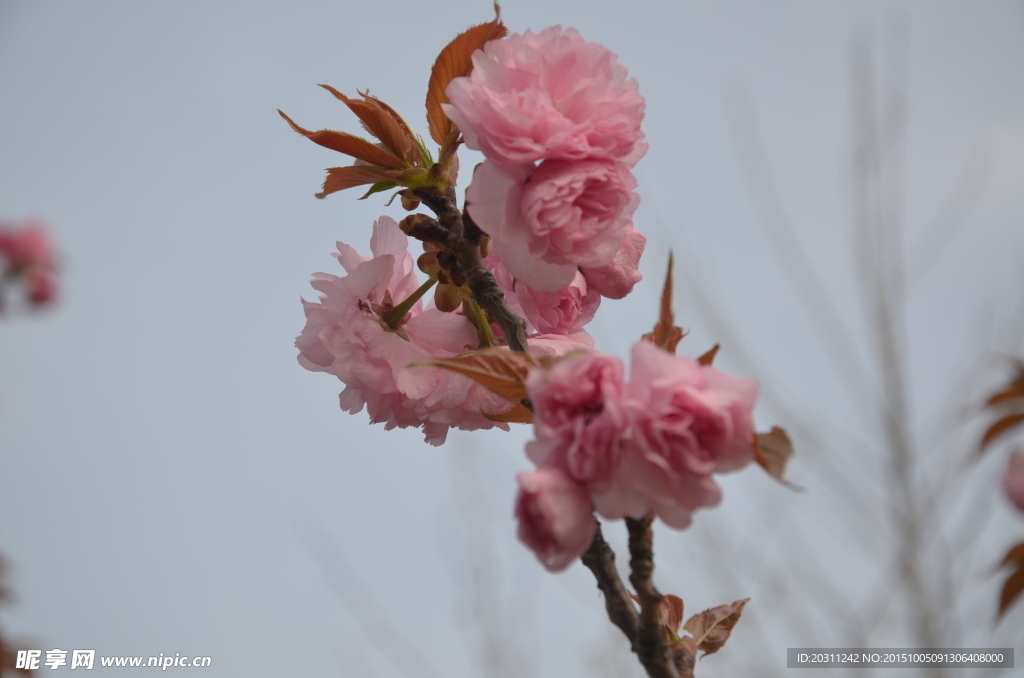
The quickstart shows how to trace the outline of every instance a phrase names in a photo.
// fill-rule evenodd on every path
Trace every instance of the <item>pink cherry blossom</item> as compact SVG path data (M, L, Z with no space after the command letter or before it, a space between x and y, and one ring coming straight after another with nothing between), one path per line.
M545 468L537 471L520 473L517 477L520 489L516 502L515 515L519 522L518 538L532 549L545 568L551 571L560 571L567 567L589 547L595 531L595 523L589 493L557 468Z
M511 404L461 376L438 368L408 367L412 363L432 358L449 357L479 346L476 330L466 317L415 304L395 332L381 319L384 313L410 296L419 286L405 236L392 218L382 216L374 225L371 247L373 258L364 258L349 246L339 242L337 258L348 275L315 274L311 285L321 293L319 303L303 302L307 322L296 342L300 364L310 370L332 373L347 385L340 397L342 409L355 414L365 406L373 423L384 423L386 428L423 427L427 442L440 446L451 426L468 430L508 426L490 421L481 412L495 414L508 410Z
M514 176L489 160L476 167L472 184L467 190L467 206L475 222L492 237L497 254L516 278L536 289L556 291L571 283L578 267L600 267L612 263L627 236L633 231L632 217L639 203L639 196L633 191L637 181L622 163L594 160L570 161L549 160L528 173Z
M648 342L640 342L633 346L630 381L625 394L631 425L631 435L623 443L621 464L610 491L594 497L596 509L606 517L640 516L652 510L667 524L678 529L688 526L695 510L716 505L720 500L720 491L710 474L737 470L752 461L753 426L752 411L759 390L755 381L730 377L712 366L703 366L691 358L675 356Z
M627 411L622 400L624 391L622 362L617 358L592 351L557 363L549 369L532 370L525 383L535 410L534 425L536 440L527 445L527 454L539 467L561 467L573 480L582 484L592 491L606 491L618 469L620 444L627 427Z
M461 130L468 146L510 168L545 159L579 160L589 158L617 160L632 166L647 151L640 128L645 106L634 79L629 78L626 68L617 63L616 55L600 44L586 42L575 29L554 26L536 34L530 31L490 42L473 54L471 75L453 79L446 92L451 103L443 106L446 114Z
M1003 483L1006 495L1016 508L1020 511L1024 512L1024 453L1020 450L1016 450L1011 453L1007 469L1004 476Z
M569 285L561 290L553 292L535 289L515 279L504 263L492 251L483 263L490 269L503 293L510 308L527 322L527 331L548 334L571 334L579 330L592 320L600 304L601 296L596 291L592 291L583 275L578 271Z
M646 239L635 227L625 238L610 263L599 267L581 268L589 289L611 299L620 299L631 293L635 284L643 278L639 270L639 262L646 244Z

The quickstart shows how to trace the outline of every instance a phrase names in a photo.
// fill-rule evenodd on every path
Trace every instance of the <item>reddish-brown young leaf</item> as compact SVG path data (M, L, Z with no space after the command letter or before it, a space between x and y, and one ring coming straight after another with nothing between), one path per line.
M684 607L683 600L677 596L669 594L663 596L660 606L660 621L671 644L677 642L684 611ZM629 590L629 595L637 604L641 603L639 596Z
M343 167L331 168L327 170L328 174L323 185L323 190L315 195L321 200L331 193L361 185L372 184L390 179L391 175L389 171L366 165L356 165Z
M491 40L503 38L508 33L500 18L500 7L495 3L495 20L472 27L460 34L441 51L433 65L426 100L427 119L431 136L436 143L442 146L454 126L444 113L441 105L450 102L445 92L448 85L454 78L468 75L472 68L471 55Z
M986 406L991 406L1005 402L1014 401L1020 399L1024 402L1024 384L1017 384L1015 383L1006 389L991 396L986 402Z
M1007 579L1001 592L999 609L997 619L1001 619L1007 610L1020 595L1024 589L1024 564L1021 564Z
M1000 403L1018 399L1019 398L1024 399L1024 362L1018 361L1016 365L1016 373L1008 385L1003 389L992 395L986 402L986 406L992 406Z
M1024 422L1024 412L1004 416L989 427L984 435L980 445L979 453L984 451L986 447L998 437L1005 432Z
M680 597L669 594L663 596L661 604L661 621L671 638L677 638L682 624L684 611L684 605L683 601Z
M401 170L406 167L405 162L383 149L362 138L343 132L331 130L321 130L314 132L303 128L295 123L285 114L279 110L279 114L286 120L293 130L320 145L353 157L378 167Z
M509 401L517 404L529 397L523 381L529 370L537 366L537 362L529 354L500 347L493 347L463 354L446 359L434 359L413 363L413 366L428 366L441 367L468 377L484 387Z
M794 449L791 441L785 430L774 425L768 433L759 433L755 435L753 446L755 461L761 466L774 478L791 489L801 491L802 489L784 479L786 465L794 453Z
M714 359L721 346L716 343L712 348L698 358L697 359L698 363L704 366L708 366L712 365Z
M674 325L674 318L672 310L673 262L673 256L670 252L667 272L660 304L659 319L653 331L642 336L643 340L651 342L674 354L678 343L686 334L682 329Z
M999 566L1004 567L1013 564L1018 564L1024 567L1024 541L1011 548Z
M482 413L484 417L492 421L506 423L518 423L529 424L533 422L533 412L522 404L518 403L509 410L503 413L495 414Z
M737 601L730 605L724 605L706 610L690 618L682 628L693 635L697 648L704 651L702 658L721 649L728 639L732 630L739 620L745 605L751 598Z
M331 92L334 96L346 104L351 111L357 115L366 130L381 142L386 149L399 158L405 160L407 164L414 164L418 159L418 154L413 133L397 114L392 115L393 110L374 97L361 93L363 100L350 98L329 85L321 84L320 86Z

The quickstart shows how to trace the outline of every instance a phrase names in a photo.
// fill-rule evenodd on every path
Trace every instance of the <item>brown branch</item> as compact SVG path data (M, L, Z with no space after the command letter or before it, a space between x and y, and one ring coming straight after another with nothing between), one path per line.
M437 222L445 237L441 243L455 256L459 273L464 276L477 302L498 324L512 350L528 352L525 322L510 309L492 274L485 266L480 255L478 229L474 226L467 229L463 219L463 213L458 209L453 189L450 187L444 195L430 188L416 189L413 194L437 215Z
M630 565L631 569L630 581L636 591L641 607L636 646L639 658L650 678L679 678L680 674L669 647L661 618L661 606L662 596L655 587L652 580L654 568L652 514L648 514L644 519L625 518L629 534Z
M610 621L621 630L630 642L633 652L637 651L637 634L639 619L635 608L615 566L615 554L603 537L600 521L595 516L595 534L590 546L581 559L584 565L594 574L599 589L604 594L606 610Z

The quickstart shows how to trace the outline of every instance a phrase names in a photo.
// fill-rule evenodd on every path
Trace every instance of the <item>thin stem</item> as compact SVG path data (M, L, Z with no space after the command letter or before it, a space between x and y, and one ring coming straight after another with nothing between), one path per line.
M661 620L661 603L663 597L653 584L654 559L653 550L653 514L648 514L644 519L625 518L629 534L630 565L631 569L630 581L636 591L641 607L636 645L639 658L650 678L679 678L680 674L672 656Z
M615 554L603 537L600 521L595 516L595 533L591 544L580 560L594 574L599 589L604 594L606 611L610 621L621 630L629 641L634 652L637 650L637 632L639 619L635 608L615 566Z
M480 305L473 299L468 300L476 321L475 323L481 343L481 348L495 347L498 343L484 312Z
M511 349L528 353L525 321L513 312L505 301L504 295L491 273L482 262L479 242L474 242L477 229L467 229L462 214L457 207L453 188L442 194L434 189L415 189L414 195L436 214L440 232L444 234L442 245L455 256L459 275L464 276L473 294L473 299L498 323Z
M403 319L417 301L437 282L437 278L431 277L416 290L403 302L384 313L383 318L384 322L393 330L398 329Z

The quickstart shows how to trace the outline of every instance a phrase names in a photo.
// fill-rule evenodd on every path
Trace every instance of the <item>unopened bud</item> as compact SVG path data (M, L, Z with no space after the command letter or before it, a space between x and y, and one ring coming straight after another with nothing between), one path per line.
M413 211L419 208L420 201L403 191L398 195L400 195L402 207L407 211Z
M400 229L408 236L413 236L416 230L421 228L429 222L433 221L429 216L422 214L414 214L406 217L399 222Z

